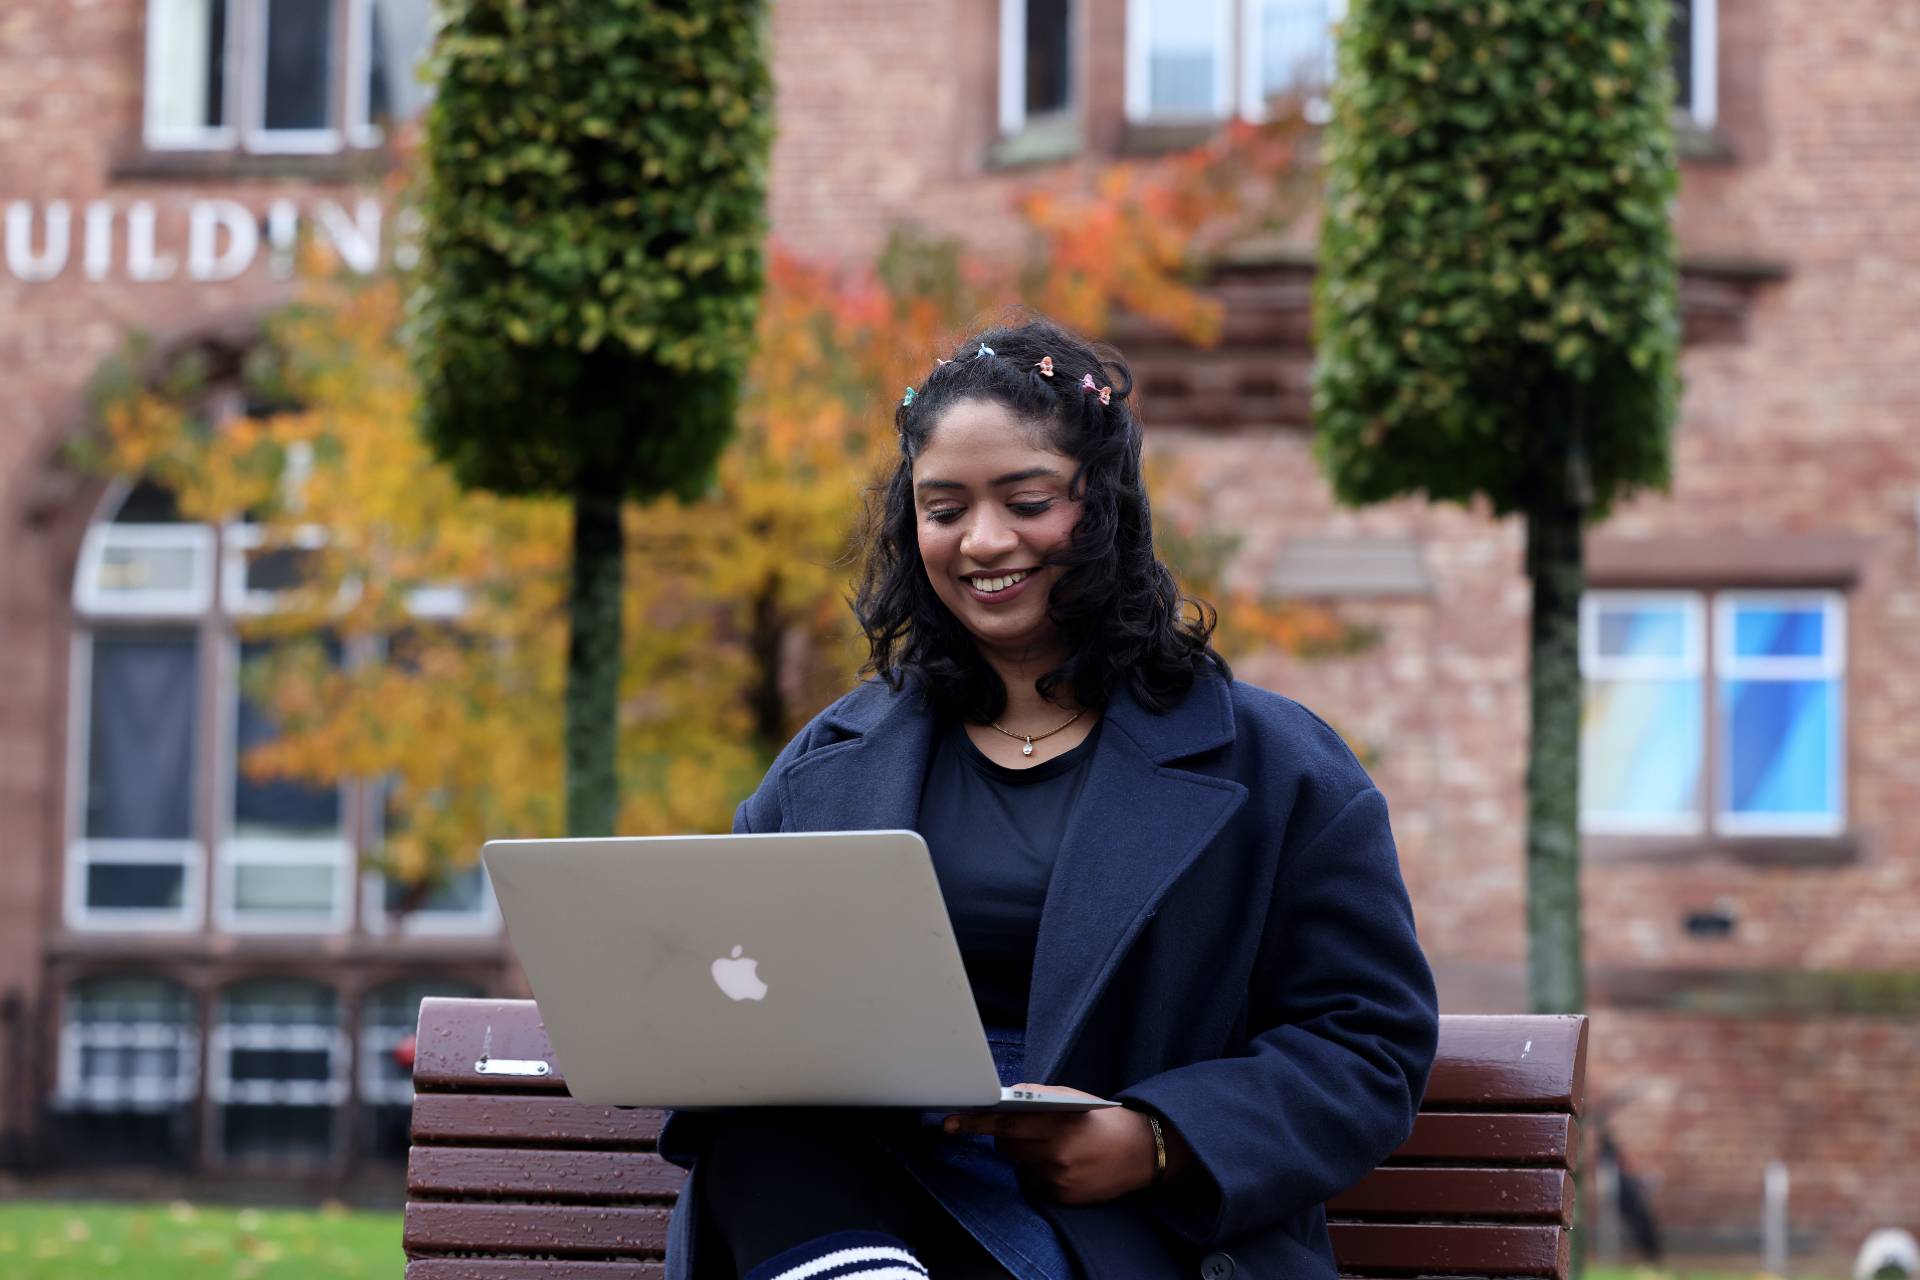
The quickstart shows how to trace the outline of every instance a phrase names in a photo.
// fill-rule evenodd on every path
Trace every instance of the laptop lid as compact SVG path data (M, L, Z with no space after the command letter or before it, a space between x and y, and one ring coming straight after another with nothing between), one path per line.
M572 1096L591 1103L672 1107L747 1105L988 1106L1001 1098L999 1082L924 841L916 832L890 831L490 841L481 856Z

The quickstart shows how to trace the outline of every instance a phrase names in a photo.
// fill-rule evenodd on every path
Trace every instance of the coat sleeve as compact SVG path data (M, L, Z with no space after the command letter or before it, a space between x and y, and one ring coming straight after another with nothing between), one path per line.
M1244 1055L1192 1063L1142 1080L1117 1096L1158 1114L1192 1149L1195 1159L1182 1178L1148 1197L1166 1226L1189 1241L1204 1247L1309 1210L1357 1182L1410 1134L1438 1041L1437 1003L1431 972L1417 941L1410 903L1402 881L1383 795L1370 784L1349 798L1329 822L1282 862L1249 1000L1252 1034Z
M782 830L782 816L779 792L780 778L790 764L811 749L817 730L817 717L792 738L768 768L756 789L737 806L731 831L736 834L774 833Z

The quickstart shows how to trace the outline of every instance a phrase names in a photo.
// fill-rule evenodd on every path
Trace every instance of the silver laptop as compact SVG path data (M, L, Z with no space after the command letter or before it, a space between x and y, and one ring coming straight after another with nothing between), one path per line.
M878 1106L941 1110L1083 1110L1119 1104L1001 1087L924 841L917 832L899 831L491 841L481 851L485 867L572 1095L590 1103L685 1108L758 1105Z

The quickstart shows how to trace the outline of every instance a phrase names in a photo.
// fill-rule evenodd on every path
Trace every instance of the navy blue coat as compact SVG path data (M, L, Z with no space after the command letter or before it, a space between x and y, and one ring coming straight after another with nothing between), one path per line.
M1332 1280L1336 1273L1321 1203L1361 1178L1410 1134L1437 1042L1437 1001L1401 877L1384 799L1347 746L1327 724L1290 699L1210 672L1167 714L1150 714L1124 691L1111 701L1077 808L1069 820L1041 918L1026 1031L1027 1078L1136 1102L1160 1114L1192 1149L1196 1161L1176 1182L1093 1207L1042 1206L1091 1278L1190 1278L1208 1261L1214 1274L1293 1280ZM915 828L934 722L920 696L868 681L823 711L786 747L736 815L735 830L754 832ZM693 1186L677 1206L668 1275L691 1276ZM697 1115L671 1117L661 1150L684 1163L698 1151Z

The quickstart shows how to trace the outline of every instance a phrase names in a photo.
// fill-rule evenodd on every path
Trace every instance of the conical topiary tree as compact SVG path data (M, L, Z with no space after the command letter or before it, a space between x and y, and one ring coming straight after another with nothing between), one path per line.
M412 324L427 437L467 485L508 494L551 493L570 497L574 510L566 732L568 832L579 835L611 832L617 803L615 764L623 500L702 489L729 433L761 288L766 173L771 132L764 4L754 0L445 0L432 68L437 93L426 119L423 254Z
M1665 0L1354 0L1344 24L1328 144L1329 183L1314 315L1316 448L1342 501L1367 504L1411 493L1463 503L1484 496L1498 513L1524 517L1533 593L1527 847L1531 1001L1536 1011L1577 1011L1584 1002L1578 881L1579 600L1583 587L1583 526L1633 489L1666 484L1677 393L1677 269L1668 209L1675 187Z

